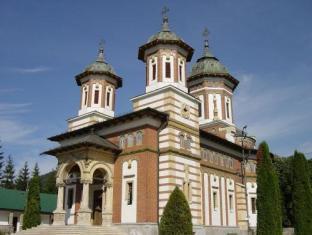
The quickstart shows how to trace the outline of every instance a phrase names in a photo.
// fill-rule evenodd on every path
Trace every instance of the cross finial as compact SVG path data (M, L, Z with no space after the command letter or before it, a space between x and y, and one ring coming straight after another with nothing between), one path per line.
M100 62L104 62L104 46L105 42L104 39L101 39L99 43L99 48L97 61Z
M209 32L206 26L205 28L202 35L203 35L205 44L204 43L205 47L209 47L208 40Z
M169 8L166 6L164 6L162 10L162 12L163 18L168 17L167 14L169 12Z
M162 31L170 31L169 28L168 20L168 16L167 13L169 12L169 8L165 6L164 6L162 10L163 22L162 27Z

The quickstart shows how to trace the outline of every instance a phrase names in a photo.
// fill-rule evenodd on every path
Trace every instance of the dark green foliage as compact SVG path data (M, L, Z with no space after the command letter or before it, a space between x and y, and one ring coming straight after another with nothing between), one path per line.
M40 180L38 176L33 176L31 180L30 180L28 192L27 197L27 202L25 210L23 225L23 229L26 229L37 226L41 223L40 212Z
M41 182L42 188L41 192L46 193L57 193L56 180L56 170L52 170L52 171L44 175L40 176L40 180Z
M295 152L293 159L293 197L294 209L295 235L308 235L312 234L312 191L310 182L309 177L308 165L306 160L304 154L297 152Z
M292 174L292 157L275 157L273 161L273 164L278 175L281 194L282 205L282 209L283 227L293 227L294 223L293 212L293 206L292 193L293 189Z
M36 163L32 173L33 178L35 176L39 176L40 175L40 171L39 168L38 163Z
M14 180L15 176L14 174L15 174L14 164L12 159L11 156L9 156L6 162L6 164L5 168L3 172L2 185L4 188L11 189L15 188Z
M16 189L24 191L26 191L28 185L29 179L29 173L30 175L29 171L28 164L29 163L25 162L23 167L19 172L19 174L16 180Z
M280 190L277 176L271 160L270 154L268 146L266 142L262 142L259 147L257 154L258 165L257 168L257 231L257 235L282 235L282 216L281 209Z
M311 177L309 177L310 179L310 183L312 187L312 159L310 159L306 162L308 162L309 176Z
M4 163L3 162L4 154L2 150L2 146L0 141L0 184L2 179L3 174L2 170L3 172L3 165Z
M160 221L159 230L159 235L193 235L192 228L192 218L189 206L187 201L182 191L178 188L177 186L171 194L167 203Z

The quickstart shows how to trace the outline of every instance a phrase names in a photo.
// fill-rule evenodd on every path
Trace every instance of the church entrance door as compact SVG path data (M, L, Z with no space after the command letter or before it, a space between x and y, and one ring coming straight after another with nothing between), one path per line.
M66 213L65 218L65 222L67 225L70 224L74 224L75 222L75 207L76 189L75 185L68 185L67 187L66 185L65 203L65 211Z
M93 225L102 225L102 201L103 190L96 190L94 191L93 202L93 208L92 213Z

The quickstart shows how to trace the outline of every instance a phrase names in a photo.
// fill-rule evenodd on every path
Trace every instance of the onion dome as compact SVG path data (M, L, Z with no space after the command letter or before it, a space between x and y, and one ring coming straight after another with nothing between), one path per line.
M223 77L227 79L234 84L234 88L238 85L239 81L234 78L228 71L224 65L212 54L209 48L209 45L207 37L208 37L208 31L206 28L203 34L204 38L205 36L203 54L192 67L191 73L189 78L188 79L189 81L197 78L204 77Z
M122 78L119 77L115 72L112 66L105 61L104 56L104 49L103 42L101 42L100 45L97 58L96 60L85 68L84 71L76 76L76 81L79 86L81 85L81 79L91 74L99 74L106 75L113 78L117 80L118 86L116 87L121 87L122 85Z
M173 45L178 45L182 48L187 51L187 58L186 56L187 61L190 61L192 57L194 50L193 48L186 43L179 37L173 32L170 30L169 26L169 22L167 14L169 10L168 8L164 7L163 11L162 12L163 16L162 29L161 31L151 36L148 40L146 44L142 45L139 49L138 58L143 61L145 61L145 51L159 44L166 45L175 44Z

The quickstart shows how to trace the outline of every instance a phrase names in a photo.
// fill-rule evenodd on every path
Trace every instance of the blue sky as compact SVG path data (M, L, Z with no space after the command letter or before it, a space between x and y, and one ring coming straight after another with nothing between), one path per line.
M117 92L117 115L131 111L130 98L144 92L145 80L145 65L137 59L138 47L146 42L147 38L161 29L161 10L164 5L170 8L169 17L170 28L195 49L195 53L189 67L195 62L202 52L203 39L201 35L204 27L208 27L210 34L209 38L211 50L240 82L234 98L234 113L237 126L248 125L249 134L257 136L258 141L267 140L272 151L281 155L290 155L296 148L308 154L312 152L312 80L312 32L311 28L312 16L312 1L272 0L251 1L247 0L233 1L227 0L177 1L43 1L22 1L12 0L0 2L0 137L6 154L11 154L18 168L27 160L31 165L38 162L42 172L47 172L56 166L56 160L52 157L38 155L54 145L45 138L66 131L66 119L77 114L79 106L79 89L75 83L74 76L80 72L95 59L100 39L104 38L106 59L124 80L123 88Z

